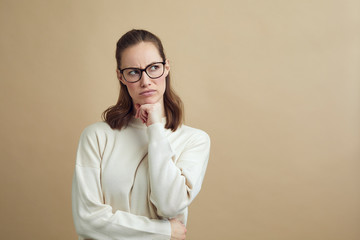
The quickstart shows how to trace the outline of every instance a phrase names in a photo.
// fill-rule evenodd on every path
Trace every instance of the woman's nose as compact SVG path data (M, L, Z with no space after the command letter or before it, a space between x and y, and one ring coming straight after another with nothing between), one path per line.
M145 71L142 73L142 75L140 79L141 86L147 86L151 84L151 80L149 76L147 75Z

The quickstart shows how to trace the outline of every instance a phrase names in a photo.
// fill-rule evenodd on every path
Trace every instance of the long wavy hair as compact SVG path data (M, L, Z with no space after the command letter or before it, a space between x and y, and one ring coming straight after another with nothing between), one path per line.
M132 99L126 86L119 79L120 87L120 91L117 103L115 105L111 106L102 113L102 117L105 122L107 122L112 129L121 129L127 126L134 114L134 108ZM165 62L166 58L162 43L158 37L150 32L145 30L139 30L133 29L122 36L118 41L116 47L116 53L115 55L117 63L117 68L120 69L121 63L121 57L124 50L141 42L152 42L157 48L161 57ZM183 104L180 98L171 87L170 80L170 72L166 78L166 86L163 98L164 100L164 105L166 120L165 128L175 131L183 123Z

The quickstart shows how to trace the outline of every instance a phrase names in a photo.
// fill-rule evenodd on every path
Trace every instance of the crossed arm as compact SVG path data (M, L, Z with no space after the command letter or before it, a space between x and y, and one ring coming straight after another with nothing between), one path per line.
M174 217L183 211L192 201L200 190L207 163L209 148L209 140L207 134L201 134L189 140L191 147L185 148L175 165L174 160L174 154L169 143L164 134L165 130L162 125L157 122L150 123L147 130L149 138L148 155L151 192L150 199L157 209L159 215L166 220L152 219L117 210L113 213L111 206L103 203L103 199L100 182L99 152L98 143L93 134L85 131L80 140L75 171L73 181L72 197L74 222L78 234L85 239L174 239L185 239L186 227ZM94 163L93 164L82 165L82 158Z

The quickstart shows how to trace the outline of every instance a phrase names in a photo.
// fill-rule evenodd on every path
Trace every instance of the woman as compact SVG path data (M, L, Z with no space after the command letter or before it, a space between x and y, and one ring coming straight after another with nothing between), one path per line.
M162 44L159 38L146 30L133 30L128 32L119 39L116 50L117 74L120 84L120 94L117 104L109 108L103 113L104 121L91 125L84 130L81 136L78 149L72 189L72 201L74 224L80 239L185 239L187 214L188 207L199 192L204 177L209 155L210 143L208 135L203 131L182 125L182 102L170 87L170 65L165 56Z

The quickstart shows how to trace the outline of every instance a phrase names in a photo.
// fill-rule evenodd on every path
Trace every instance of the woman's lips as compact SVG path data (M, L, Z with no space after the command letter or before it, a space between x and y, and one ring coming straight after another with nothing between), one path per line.
M156 91L154 90L146 90L148 91L144 91L139 94L142 96L153 96L151 95L155 94Z

